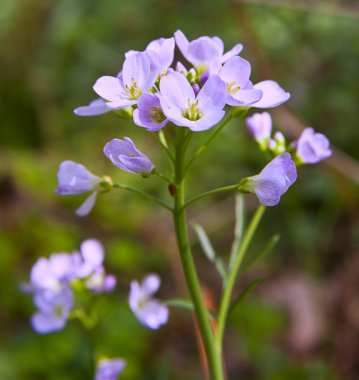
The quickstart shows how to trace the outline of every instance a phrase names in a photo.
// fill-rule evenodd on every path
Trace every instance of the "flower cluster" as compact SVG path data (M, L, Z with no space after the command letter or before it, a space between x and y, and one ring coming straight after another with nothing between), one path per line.
M102 245L96 240L90 239L85 241L81 245L80 250L72 253L54 253L48 258L39 258L32 268L30 276L30 283L24 286L24 290L32 293L35 305L38 310L32 317L32 325L35 331L39 333L47 333L61 329L65 326L67 321L74 306L75 296L73 285L77 284L76 288L80 287L96 293L101 292L109 292L113 290L116 284L116 278L112 275L107 275L103 266L104 252Z
M272 138L272 119L269 113L264 112L262 113L256 113L246 119L247 127L250 133L260 146L262 150L268 150L277 155L287 151L294 150L295 159L297 164L315 164L331 156L332 152L330 148L330 144L328 138L324 135L320 133L315 133L314 128L306 128L298 139L287 146L284 136L281 132L276 132Z
M102 114L111 110L116 110L132 107L134 124L152 131L156 131L162 128L169 122L181 127L186 127L193 131L202 131L211 128L221 120L225 113L224 109L226 105L234 107L246 107L269 108L280 105L289 99L290 94L286 92L275 82L271 80L263 81L253 85L250 79L251 66L248 61L238 56L243 47L240 43L225 54L222 39L215 37L201 37L190 42L182 32L178 30L171 38L162 38L151 42L144 51L131 51L126 53L122 69L117 76L104 76L98 79L93 88L101 98L92 102L87 106L76 108L75 113L82 116L89 116ZM186 68L182 62L178 62L172 67L174 56L175 44L186 60L193 65L190 69Z

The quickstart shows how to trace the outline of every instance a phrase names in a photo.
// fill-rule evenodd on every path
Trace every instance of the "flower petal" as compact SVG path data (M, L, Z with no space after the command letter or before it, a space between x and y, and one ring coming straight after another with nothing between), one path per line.
M82 106L75 109L74 112L77 116L94 116L104 114L110 111L105 102L101 99L96 99L86 106Z
M124 91L124 89L121 82L118 77L107 76L103 76L98 79L93 87L94 91L101 97L109 101L113 101L118 100L118 98Z
M281 88L277 82L271 80L267 80L258 83L254 85L254 88L263 92L262 98L256 103L252 104L252 107L261 108L270 108L275 107L284 103L290 98L290 94Z
M89 196L75 212L75 215L79 217L83 217L89 214L94 206L95 205L98 193L99 192L95 191Z

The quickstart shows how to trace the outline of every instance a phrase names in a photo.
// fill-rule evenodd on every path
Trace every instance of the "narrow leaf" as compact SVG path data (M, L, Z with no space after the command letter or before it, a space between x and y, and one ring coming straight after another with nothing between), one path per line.
M197 234L200 244L205 254L209 261L213 263L224 282L224 284L227 280L227 274L223 261L219 258L214 249L203 227L198 224L194 223L192 223L192 225L194 229Z
M162 301L162 303L168 306L172 307L176 307L185 309L194 310L194 306L192 302L184 299L169 299L171 300Z
M231 305L228 314L232 313L233 311L246 296L252 290L258 285L262 282L262 279L257 279L249 283L235 299Z
M264 248L256 253L252 254L253 255L246 256L242 265L241 272L242 273L248 269L253 263L259 259L264 257L268 254L274 249L278 242L280 238L280 234L276 234L272 236L272 237Z
M229 262L228 268L230 271L232 267L239 250L241 241L243 235L244 217L244 198L242 194L238 193L236 196L235 209L235 222L234 239L232 244Z

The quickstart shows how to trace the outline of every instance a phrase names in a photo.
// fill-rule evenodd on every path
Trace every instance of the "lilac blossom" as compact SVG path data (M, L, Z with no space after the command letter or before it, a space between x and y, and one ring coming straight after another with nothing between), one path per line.
M279 203L281 197L295 181L297 177L296 167L289 153L283 153L274 158L270 163L266 165L262 171L257 175L242 180L239 186L239 190L245 192L254 192L257 196L260 202L261 203L266 206L273 206Z
M112 109L107 106L106 102L102 99L96 99L85 106L81 106L75 109L74 113L79 116L92 116L101 115L111 111Z
M85 216L91 211L96 201L99 185L102 180L100 177L93 174L82 165L72 161L67 160L62 162L60 165L57 177L58 179L58 186L56 189L56 193L60 195L76 195L92 191L90 195L76 211L76 216Z
M208 69L212 72L217 72L221 64L227 61L230 57L238 55L244 47L240 44L235 45L231 50L224 54L224 45L222 40L218 37L212 37L204 36L189 42L183 32L178 29L174 34L177 46L185 58L196 68L199 73L201 73Z
M226 84L228 92L227 104L234 106L248 106L260 100L263 94L261 90L255 89L251 84L249 80L251 71L251 67L249 62L240 57L235 56L230 58L224 65L219 72L219 76Z
M139 126L143 127L152 132L157 131L162 128L168 123L168 119L163 113L161 106L160 101L157 94L146 93L142 95L139 99L138 104L138 109L134 110L133 117L134 123Z
M108 76L104 76L98 79L93 88L98 95L107 101L107 106L114 109L118 109L128 107L136 104L140 96L151 89L155 82L156 78L156 73L151 66L151 60L146 52L134 52L127 56L124 63L122 72L116 77Z
M67 286L63 286L60 292L54 292L50 290L44 290L36 292L34 296L34 302L39 311L32 316L31 323L35 331L42 334L60 330L65 326L73 304L73 293Z
M251 104L251 107L262 108L272 108L280 105L287 101L290 97L290 93L285 91L284 89L280 87L278 83L272 80L265 80L254 85L253 87L255 90L259 90L263 93L262 97L258 102Z
M156 274L148 274L143 280L141 284L136 281L132 281L129 297L129 305L138 320L144 325L151 329L157 329L168 322L168 308L159 301L151 296L160 288L160 277Z
M117 380L119 375L120 375L124 368L126 364L126 363L123 359L119 358L115 358L113 359L102 359L98 362L95 376L94 380Z
M32 268L30 275L30 290L35 292L40 291L49 290L53 292L60 292L64 283L71 281L75 277L75 273L77 261L74 256L64 253L53 253L48 259L43 257L38 259Z
M172 72L160 80L160 102L164 113L168 120L179 126L187 127L193 131L201 131L209 129L218 123L223 117L225 113L223 110L226 100L227 94L227 90L223 81L216 75L210 77L196 96L192 87L184 75L177 72Z
M330 143L327 137L320 133L315 133L314 128L306 128L302 133L299 139L293 144L296 149L296 155L299 159L301 163L313 164L325 159L333 154L330 148Z
M254 139L264 148L268 142L270 138L272 129L272 120L271 116L267 111L262 113L255 113L250 117L246 118L246 123L248 130Z
M107 143L104 148L104 153L111 161L114 165L125 171L135 174L139 174L145 177L150 176L154 168L154 166L147 156L138 150L131 139L125 136L124 140L114 139Z

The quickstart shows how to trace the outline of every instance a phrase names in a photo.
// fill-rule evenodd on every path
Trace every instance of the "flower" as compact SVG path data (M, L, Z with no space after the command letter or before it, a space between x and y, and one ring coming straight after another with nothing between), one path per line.
M34 302L39 311L32 316L31 323L35 331L42 334L60 330L65 326L70 312L73 305L73 293L67 286L63 286L60 292L54 292L50 290L45 290L37 291L34 296Z
M98 191L97 188L102 180L100 177L93 174L82 165L72 161L67 160L62 162L59 167L59 170L57 175L58 181L58 186L55 191L60 195L73 195L80 194L92 191L90 195L76 211L75 214L78 216L85 216L91 211L96 201Z
M140 96L151 89L155 82L157 73L151 67L151 62L150 58L146 52L133 52L125 58L122 72L116 77L108 76L104 76L98 79L93 87L96 93L104 99L108 101L107 106L111 108L118 109L128 107L136 104Z
M287 101L290 97L290 93L281 88L278 83L272 80L265 80L254 85L253 87L254 89L262 91L263 94L261 99L258 102L251 104L251 107L262 108L272 108L280 105Z
M209 78L196 96L192 87L184 75L177 72L171 72L160 80L160 101L164 115L172 122L177 125L187 127L193 131L201 131L209 129L219 122L223 117L225 113L223 109L226 101L227 91L225 84L217 75L213 75Z
M116 358L112 359L102 359L98 362L95 376L94 380L117 380L119 375L123 370L126 364L126 363L123 359L119 358Z
M239 191L244 192L254 192L257 196L260 202L261 203L266 206L273 206L279 203L281 197L295 181L297 177L296 167L289 153L283 153L274 158L270 163L266 165L262 171L257 175L243 179L239 185Z
M81 106L75 109L74 113L79 116L92 116L101 115L111 111L111 108L108 107L106 103L103 99L97 99L89 103L89 105L85 106Z
M138 104L138 109L134 110L133 117L134 123L139 126L147 128L147 130L152 131L156 131L164 127L168 123L168 119L163 113L161 106L160 101L157 94L146 93L142 95L139 99Z
M269 139L271 135L272 125L272 120L271 116L267 111L262 113L255 113L250 117L246 118L246 123L248 130L255 140L264 148Z
M107 143L104 148L104 153L111 161L114 165L125 171L135 174L139 174L145 177L150 176L154 166L147 156L138 150L131 139L125 136L124 140L114 139Z
M332 155L332 152L329 146L330 144L328 138L324 135L320 133L315 133L314 128L306 128L302 133L299 139L293 144L296 149L296 155L300 162L303 163L313 164L323 160Z
M169 312L167 307L151 296L159 289L160 283L160 277L156 274L148 274L143 280L141 284L136 281L132 281L129 297L129 305L136 317L142 324L151 329L157 329L168 321L168 316Z
M234 106L248 106L260 100L263 94L261 90L255 89L249 80L251 69L250 63L242 58L237 56L228 59L219 72L219 76L226 84L228 93L227 104Z
M221 64L225 62L231 57L239 54L243 48L243 45L239 44L235 45L231 50L224 54L224 45L222 40L218 37L212 37L204 36L189 42L183 32L179 30L177 30L174 35L177 46L185 58L196 68L199 73L203 73L206 69L210 69L211 72L217 72Z

